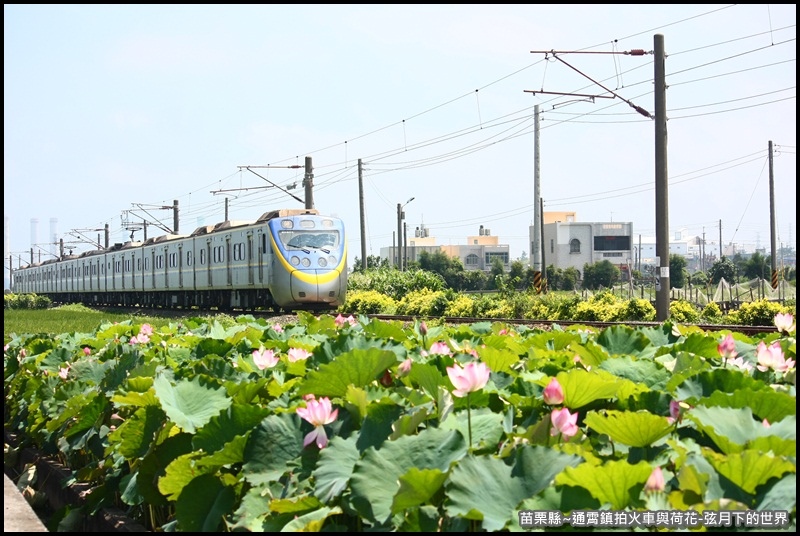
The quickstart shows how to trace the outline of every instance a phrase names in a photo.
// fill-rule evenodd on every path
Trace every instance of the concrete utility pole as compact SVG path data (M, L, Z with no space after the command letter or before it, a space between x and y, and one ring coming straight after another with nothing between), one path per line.
M305 156L305 174L303 182L305 190L305 209L314 209L313 192L313 177L312 158L309 156Z
M778 286L777 257L776 238L776 220L774 206L774 181L773 158L773 147L771 139L768 143L769 178L770 223L771 240L771 268L772 288L776 289Z
M402 207L401 203L397 203L397 245L396 249L397 267L400 270L402 270L402 257L401 253L402 249Z
M541 273L542 269L542 243L540 238L541 232L541 222L542 216L540 208L540 155L539 150L540 126L539 105L535 105L534 110L534 226L533 239L531 245L531 265L535 273Z
M358 173L359 195L360 219L361 245L361 261L362 269L366 270L368 265L366 253L367 249L366 246L365 213L364 193L363 186L363 175L362 160L358 158Z
M656 253L659 259L656 277L656 319L661 322L668 320L669 315L669 299L670 285L669 262L669 238L668 193L667 148L665 58L664 37L660 34L654 34L654 67L655 137L655 187L656 201L655 205L656 227Z

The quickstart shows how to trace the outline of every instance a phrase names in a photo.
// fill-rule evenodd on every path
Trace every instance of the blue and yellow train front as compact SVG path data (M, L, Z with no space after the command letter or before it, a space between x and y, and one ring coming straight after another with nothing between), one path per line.
M271 291L275 304L284 309L333 309L344 303L347 287L347 251L343 223L340 219L312 214L302 214L275 218L269 221L273 257Z

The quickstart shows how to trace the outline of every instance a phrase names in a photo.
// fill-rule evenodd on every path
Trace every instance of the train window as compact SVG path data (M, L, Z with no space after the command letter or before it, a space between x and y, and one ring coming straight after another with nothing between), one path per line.
M137 259L136 269L137 271L141 271L142 267L142 259L140 258Z
M225 261L225 257L224 248L223 246L218 246L213 249L213 262L216 263L221 263Z
M331 231L321 232L297 231L280 231L279 237L284 246L291 249L298 249L311 248L318 249L335 248L339 245L340 237L338 231Z
M154 266L157 270L164 267L164 259L163 255L157 255L155 258L154 262Z
M149 270L150 268L149 263L150 265L149 259L150 261L149 257L144 259L144 264L145 270Z
M175 253L170 253L169 256L169 267L176 267L177 265L177 254Z
M200 250L200 263L201 265L205 265L206 261L206 251L207 250L204 249Z
M188 266L192 266L193 262L193 252L191 251L187 251L186 260L186 265Z
M245 259L244 250L244 244L240 243L235 243L233 249L233 260L240 261Z

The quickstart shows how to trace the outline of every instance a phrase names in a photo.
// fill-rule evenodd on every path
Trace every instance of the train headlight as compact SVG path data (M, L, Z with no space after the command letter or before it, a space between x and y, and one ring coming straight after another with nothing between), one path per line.
M328 261L331 265L336 266L337 262L337 261L336 257L332 256L332 255L328 257Z
M318 263L320 267L326 267L328 263L326 259L322 257L321 256L318 260Z
M301 260L301 262L302 266L307 267L309 267L311 263L310 259L306 257Z
M295 266L299 265L300 261L299 257L295 256L292 256L290 260L291 264Z

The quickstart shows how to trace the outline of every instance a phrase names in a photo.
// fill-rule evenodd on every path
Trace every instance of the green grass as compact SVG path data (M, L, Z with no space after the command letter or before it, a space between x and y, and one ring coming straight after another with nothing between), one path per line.
M106 312L91 309L79 304L62 306L49 309L4 309L4 342L8 341L11 334L35 334L42 333L46 334L79 333L93 332L102 324L106 322L122 322L131 320L137 323L150 323L155 328L165 325L175 321L175 317L158 317Z

